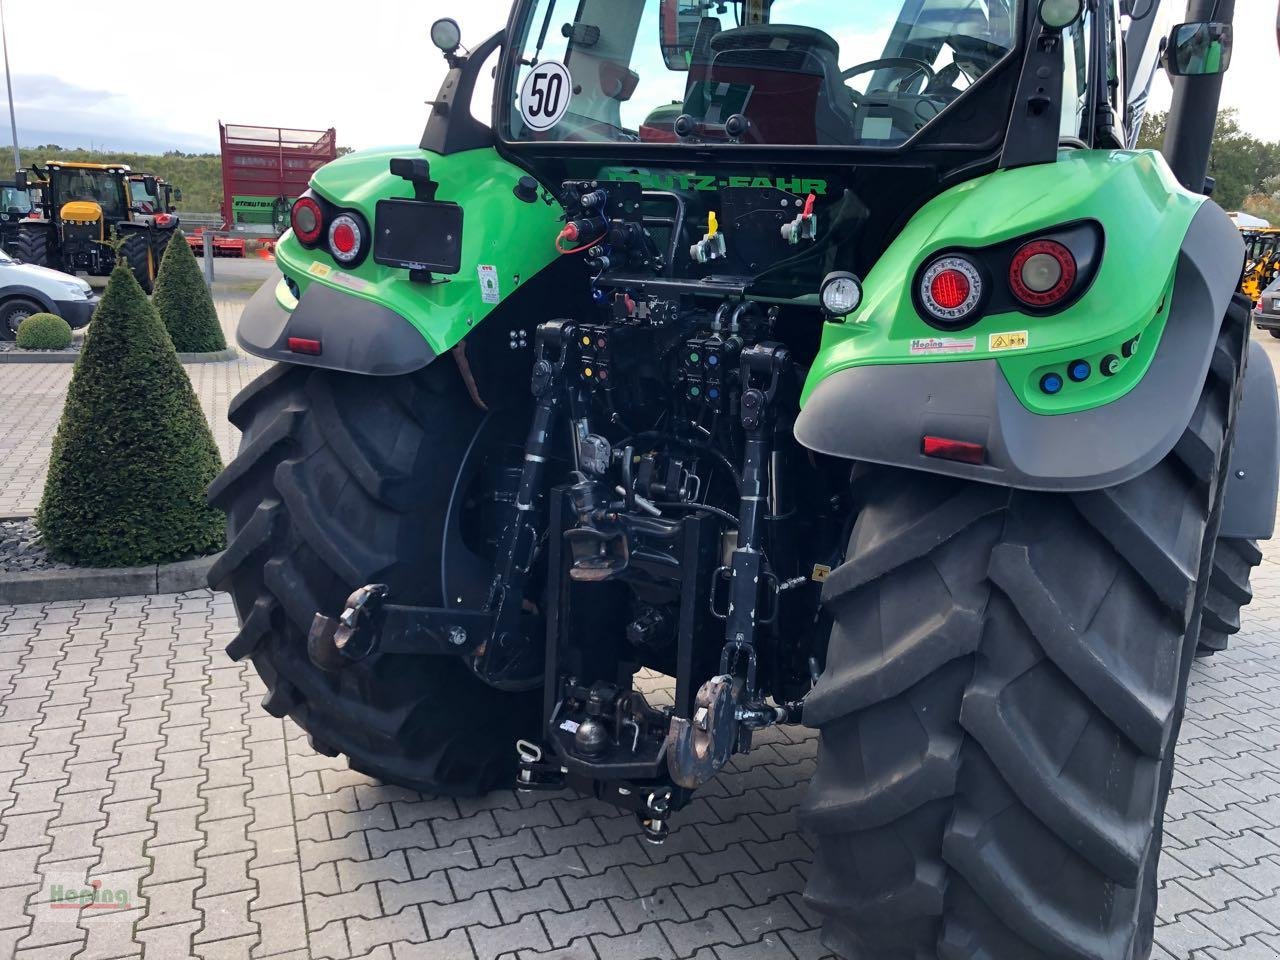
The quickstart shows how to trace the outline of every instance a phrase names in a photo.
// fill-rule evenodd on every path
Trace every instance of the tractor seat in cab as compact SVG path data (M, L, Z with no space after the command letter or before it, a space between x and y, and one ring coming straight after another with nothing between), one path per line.
M834 145L848 142L857 116L850 93L841 76L839 43L830 35L815 28L777 23L737 27L716 34L709 42L710 62L693 61L685 112L709 126L721 125L736 113L748 119L750 129L739 139L751 143L803 145L808 144Z

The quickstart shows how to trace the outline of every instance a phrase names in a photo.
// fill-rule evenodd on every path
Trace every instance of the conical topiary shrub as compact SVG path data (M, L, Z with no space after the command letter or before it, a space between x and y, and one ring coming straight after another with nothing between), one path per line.
M62 417L53 444L49 472L36 520L48 550L63 560L90 566L133 566L208 554L221 548L224 539L222 514L205 503L205 490L221 469L220 458L208 425L163 324L128 267L120 263L113 272L73 372Z
M214 303L193 253L181 231L176 231L163 255L154 287L153 302L179 353L224 351L227 346Z

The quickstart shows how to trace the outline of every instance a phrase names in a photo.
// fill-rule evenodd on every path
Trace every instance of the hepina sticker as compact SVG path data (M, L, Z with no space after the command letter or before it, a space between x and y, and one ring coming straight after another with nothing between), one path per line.
M910 354L914 356L923 355L936 355L966 353L974 352L976 348L976 338L927 337L910 340Z

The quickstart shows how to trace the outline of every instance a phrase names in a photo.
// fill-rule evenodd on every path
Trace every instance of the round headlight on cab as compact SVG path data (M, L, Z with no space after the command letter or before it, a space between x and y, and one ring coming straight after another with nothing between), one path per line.
M1052 30L1060 31L1075 23L1083 14L1083 0L1041 0L1038 10L1038 16L1044 26Z

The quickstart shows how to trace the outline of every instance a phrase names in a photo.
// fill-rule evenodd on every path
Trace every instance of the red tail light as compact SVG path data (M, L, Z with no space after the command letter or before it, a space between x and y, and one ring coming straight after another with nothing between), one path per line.
M297 239L305 245L315 244L321 236L323 224L323 213L318 203L309 197L303 197L294 202L291 212L291 226Z
M363 229L360 223L351 214L339 214L331 223L328 234L330 250L335 259L344 264L351 264L359 258L364 241Z
M977 313L983 298L983 276L977 265L968 258L956 255L946 255L938 258L927 267L921 276L918 291L919 301L928 315L940 326L962 325Z
M1026 305L1041 308L1051 307L1065 299L1071 292L1077 276L1077 265L1074 256L1066 246L1056 240L1031 240L1018 249L1011 262L1008 277L1010 288L1015 297Z

